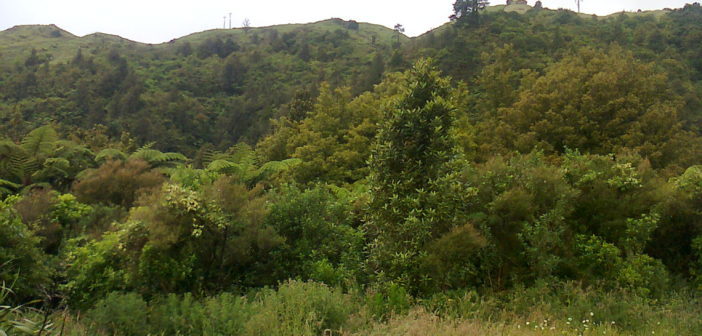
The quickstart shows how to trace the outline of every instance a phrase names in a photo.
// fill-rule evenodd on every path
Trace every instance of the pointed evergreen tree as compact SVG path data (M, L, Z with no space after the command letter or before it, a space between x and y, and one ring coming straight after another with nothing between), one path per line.
M429 254L428 249L429 243L453 231L463 228L468 237L461 242L472 247L477 240L463 210L473 190L459 181L460 155L450 131L454 120L453 107L450 101L450 87L448 78L441 78L429 60L421 60L409 71L407 91L394 107L387 110L384 123L374 145L370 161L371 202L366 228L372 239L369 266L377 272L378 280L398 282L416 292L421 290L424 284L431 280L423 269L422 263Z

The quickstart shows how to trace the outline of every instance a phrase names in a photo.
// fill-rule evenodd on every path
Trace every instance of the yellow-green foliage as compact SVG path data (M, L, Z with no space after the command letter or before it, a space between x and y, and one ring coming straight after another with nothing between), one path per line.
M372 90L353 99L349 87L333 89L327 84L320 86L320 93L316 101L303 119L298 121L285 118L275 121L275 130L273 134L259 142L257 149L269 160L278 160L288 158L296 158L302 161L290 171L291 177L298 182L305 183L320 181L340 185L353 183L364 178L369 173L366 164L370 154L370 145L377 132L377 126L380 121L383 108L396 96L400 89L401 75L392 75Z
M605 52L585 48L547 68L545 74L530 84L522 86L514 105L499 109L495 119L486 119L484 129L490 137L488 144L506 141L506 149L526 153L537 147L549 153L563 153L569 148L577 148L584 152L600 154L615 153L625 148L632 149L649 158L656 168L686 160L694 154L689 151L697 147L682 144L694 141L693 136L682 129L680 111L683 105L672 93L665 74L655 70L654 64L646 64L636 60L632 54L615 45Z

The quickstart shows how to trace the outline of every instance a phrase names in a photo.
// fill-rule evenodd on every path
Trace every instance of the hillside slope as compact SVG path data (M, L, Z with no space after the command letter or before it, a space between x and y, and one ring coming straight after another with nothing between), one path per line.
M676 93L685 96L687 112L699 110L702 73L702 9L692 5L679 10L616 14L605 17L581 15L565 10L534 9L528 6L492 6L481 15L479 24L466 26L449 23L415 38L409 38L383 26L333 19L307 24L292 24L246 29L217 29L196 33L157 45L144 44L101 33L77 37L55 26L17 26L0 33L0 132L13 139L33 128L52 121L65 129L90 129L97 125L105 125L99 132L115 139L126 131L140 143L156 142L156 148L191 153L206 145L223 148L240 141L254 143L270 130L269 120L289 114L288 104L312 107L320 84L327 81L332 87L349 86L353 95L370 90L386 73L403 69L420 57L434 57L444 73L467 83L473 96L485 95L487 80L478 78L486 67L497 66L519 71L528 69L542 74L548 66L581 48L608 48L614 44L632 52L640 60L654 63L678 82ZM499 84L507 91L516 90L518 83L512 80ZM474 102L469 106L476 114L485 113ZM499 56L506 47L510 55Z
M60 122L63 126L88 129L97 124L106 125L109 136L118 136L126 130L142 142L156 142L159 148L191 152L207 142L224 147L241 140L255 141L266 129L269 118L285 113L283 106L294 96L313 97L320 83L327 82L334 86L345 85L354 87L354 92L363 92L378 82L393 54L400 55L401 45L410 39L383 26L332 19L309 24L295 24L246 29L212 30L193 34L159 45L144 44L101 33L77 37L54 26L19 26L0 32L0 83L0 119L13 128L1 130L11 137L46 121Z

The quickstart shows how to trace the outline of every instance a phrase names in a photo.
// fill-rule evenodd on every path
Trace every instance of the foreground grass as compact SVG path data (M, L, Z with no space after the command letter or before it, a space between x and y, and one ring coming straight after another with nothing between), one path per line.
M529 288L520 288L505 292L479 295L471 291L446 292L424 299L413 299L401 290L368 289L364 291L335 289L320 283L289 281L281 285L277 290L265 289L246 296L224 293L204 298L196 298L191 295L171 295L146 301L136 293L114 293L96 303L93 308L82 312L63 311L53 314L48 330L43 330L42 335L117 335L132 336L167 335L310 335L340 336L367 335L643 335L698 335L702 327L702 308L698 294L679 290L658 298L644 298L621 291L586 289L575 283L538 284ZM41 312L26 311L11 318L17 321L41 321ZM7 335L22 335L8 320L4 325Z

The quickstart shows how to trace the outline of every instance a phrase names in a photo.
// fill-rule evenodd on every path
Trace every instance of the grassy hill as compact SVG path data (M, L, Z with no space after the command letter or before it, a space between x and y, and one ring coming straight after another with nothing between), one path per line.
M77 37L53 25L17 26L0 33L0 82L5 83L0 106L0 119L9 121L14 108L24 113L20 127L33 127L48 120L74 127L90 128L95 124L107 125L110 136L117 136L123 131L128 131L144 142L152 141L175 150L190 152L206 142L224 146L243 139L254 141L267 130L268 120L285 112L285 105L295 94L313 97L320 83L327 82L334 86L348 85L357 93L367 90L380 80L386 65L403 66L400 49L410 38L383 26L335 19L306 24L293 24L245 29L217 29L196 33L161 44L143 44L112 35L100 33ZM185 110L187 122L172 125L172 116L163 116L161 110ZM136 127L147 115L152 124L144 128ZM171 103L173 93L182 98L181 105Z
M389 46L398 39L402 43L410 39L406 36L395 32L383 26L369 23L358 23L357 29L348 28L352 21L346 21L339 19L329 19L309 24L288 24L260 27L225 29L215 29L195 33L167 42L159 44L149 44L132 41L119 36L103 33L95 33L80 37L66 31L55 25L19 25L0 32L0 65L4 65L21 60L26 57L31 49L50 54L52 63L61 63L70 60L75 54L78 48L91 50L95 49L120 48L134 51L135 53L153 51L172 51L187 42L196 45L213 38L225 39L229 38L238 43L246 45L253 44L248 36L260 36L273 33L281 34L296 34L321 35L339 30L350 30L356 32L349 37L360 46L365 45L366 49L360 48L358 54L363 54L373 47L373 41L379 46Z
M239 141L255 142L270 131L269 119L288 115L290 103L312 106L320 83L329 83L332 87L349 86L354 95L370 90L386 73L404 69L419 57L433 57L445 74L470 84L485 66L493 63L496 50L510 45L512 66L539 72L565 55L583 47L604 48L616 43L645 61L661 61L661 66L672 67L670 60L679 63L672 69L696 81L702 75L702 53L698 42L699 16L695 9L617 14L604 17L580 14L567 10L535 9L527 5L489 6L482 14L479 24L465 26L448 23L413 39L380 25L332 19L306 24L290 24L244 29L216 29L195 33L162 44L145 44L102 33L78 37L53 25L19 26L0 32L0 117L4 124L0 130L13 137L47 122L55 122L66 128L90 129L95 125L105 125L107 136L116 137L127 131L141 143L155 142L158 148L191 153L206 145L223 148Z

